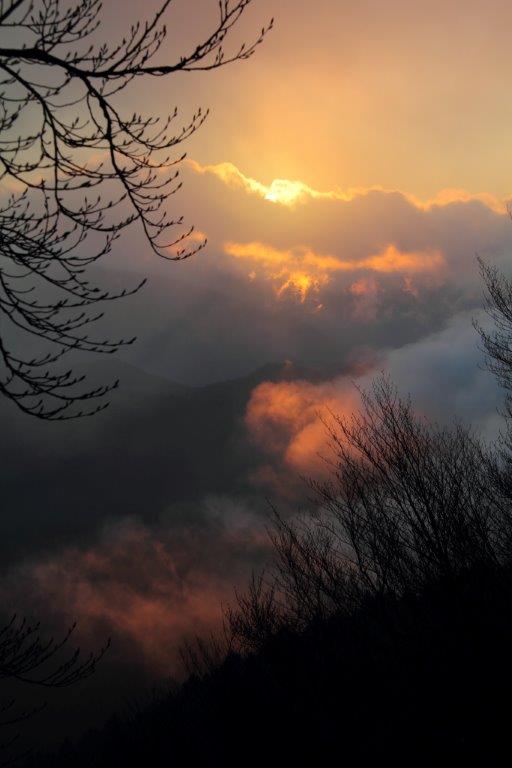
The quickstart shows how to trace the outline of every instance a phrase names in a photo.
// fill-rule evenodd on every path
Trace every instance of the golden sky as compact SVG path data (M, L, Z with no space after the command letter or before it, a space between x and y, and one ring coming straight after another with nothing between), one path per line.
M512 26L512 5L504 0L430 0L427 4L405 0L360 0L356 3L343 0L256 0L239 32L247 37L273 14L277 26L251 61L206 76L196 75L184 79L185 103L210 105L214 111L208 126L191 142L190 153L202 163L232 162L246 174L268 184L275 178L299 179L317 189L382 185L427 198L435 195L439 190L450 186L504 197L511 192L512 146L509 138L512 121L512 100L509 94L509 31ZM192 3L178 0L176 17L185 23L183 37L197 29L197 5L204 7L205 18L212 5L208 0Z

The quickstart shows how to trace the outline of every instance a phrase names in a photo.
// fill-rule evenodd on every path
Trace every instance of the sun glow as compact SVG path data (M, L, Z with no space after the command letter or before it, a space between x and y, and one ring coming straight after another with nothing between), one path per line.
M309 199L349 199L342 191L324 192L313 189L303 182L298 180L274 179L268 186L252 178L244 175L234 164L227 162L203 166L194 160L188 159L188 165L193 171L200 174L213 174L229 187L241 189L247 193L257 195L267 201L285 206L292 207L299 203L304 203Z
M288 278L277 290L278 296L282 296L288 291L294 292L299 296L301 303L305 302L311 289L318 290L319 286L318 280L311 275L304 272L292 272Z
M214 175L226 185L260 197L269 202L291 208L312 200L326 200L348 202L375 192L386 194L400 195L411 205L418 209L427 211L434 207L444 207L452 204L461 203L479 202L494 212L502 215L508 213L507 201L500 199L489 193L471 193L464 189L452 188L441 189L434 197L424 200L415 195L396 189L386 188L378 185L321 191L313 188L300 180L275 179L268 185L246 175L232 163L228 162L203 166L190 158L186 163L196 173Z
M308 197L312 197L323 196L323 193L317 193L302 182L283 179L275 179L267 189L264 199L271 202L287 206L292 206L299 202L303 201Z

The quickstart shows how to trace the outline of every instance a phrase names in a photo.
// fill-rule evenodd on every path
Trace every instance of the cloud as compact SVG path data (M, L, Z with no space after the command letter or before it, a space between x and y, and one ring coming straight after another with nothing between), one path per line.
M345 273L365 270L385 274L401 274L405 277L423 273L439 274L445 266L445 259L439 251L411 252L401 252L392 244L388 245L379 252L362 258L350 260L331 255L316 253L305 245L289 249L279 249L259 242L245 243L227 242L224 247L225 252L237 259L250 261L254 265L261 265L264 271L265 278L277 282L277 296L284 296L288 290L299 294L302 303L310 291L319 292L321 287L330 281L332 273ZM349 290L354 294L358 294L357 285L361 286L365 283L356 284L355 290L352 285ZM250 273L253 277L258 273L254 272Z
M254 179L245 176L233 163L225 162L209 165L203 165L192 159L187 159L187 164L195 173L202 174L212 174L226 184L236 189L241 189L247 192L257 194L262 197L265 198L268 191L267 187Z
M416 406L432 418L446 424L456 417L473 426L487 439L495 439L503 425L502 417L498 414L503 395L493 376L482 368L483 358L478 336L472 325L472 313L462 312L451 319L446 328L420 341L389 352L385 368L402 392L411 393Z
M507 213L507 202L487 192L473 193L457 188L444 188L433 197L423 200L415 195L396 189L388 189L379 185L374 185L367 187L355 187L344 190L319 191L299 180L275 179L268 185L246 175L231 162L203 165L190 158L186 163L197 174L211 174L230 187L242 190L249 194L255 194L269 202L291 207L306 203L310 200L326 200L348 202L375 192L386 194L398 194L419 210L428 211L435 207L441 207L456 203L478 201L496 213L503 214Z
M297 299L308 307L304 297L312 297L314 306L322 305L332 311L332 297L336 292L340 302L351 283L350 272L374 272L380 285L395 275L402 284L396 290L405 290L412 299L431 287L445 285L473 300L481 293L475 254L504 265L512 246L512 227L504 203L487 193L477 194L455 189L444 190L426 201L402 191L372 187L341 194L337 192L305 194L303 182L297 182L302 192L300 205L271 205L266 197L272 186L246 176L230 162L209 166L191 163L202 170L202 178L191 172L186 185L203 216L199 223L209 238L209 250L217 267L227 274L243 276L253 292L266 282L275 299ZM219 175L228 182L219 185Z
M261 521L241 502L226 498L210 498L202 502L208 518L201 527L192 521L179 526L169 525L164 521L152 527L136 518L123 518L105 525L97 541L89 546L68 546L54 554L18 564L3 578L3 605L14 603L17 611L28 610L45 617L46 627L52 618L60 626L77 619L80 635L89 644L97 644L99 637L113 636L112 660L128 657L155 674L162 675L179 672L179 648L184 639L206 635L220 626L223 603L233 600L233 587L245 583L251 567L269 545Z
M247 259L262 263L268 267L289 267L290 264L313 269L319 272L349 272L361 270L368 270L385 273L403 272L413 274L419 272L434 270L444 265L445 261L443 255L437 251L423 253L417 252L404 253L399 251L393 244L389 245L380 252L361 259L351 260L345 260L335 256L318 254L304 246L297 247L289 250L281 250L262 243L226 243L225 252L236 258Z
M196 174L189 168L177 215L183 213L187 221L195 221L208 238L208 247L195 257L177 265L154 260L134 229L123 256L123 264L149 275L149 286L137 296L109 306L100 333L117 336L138 335L139 343L121 353L130 363L194 386L244 375L266 363L290 359L313 367L324 363L342 368L348 359L365 349L378 351L401 346L442 328L451 316L465 308L475 308L482 303L482 288L475 257L477 253L497 265L507 266L512 248L512 226L509 218L474 199L420 209L401 194L373 191L347 201L311 198L301 206L272 205L261 196L222 184L212 173ZM132 285L136 278L128 276L124 284ZM116 287L124 283L118 277Z
M256 278L258 274L252 267L261 266L264 271L265 279L273 281L276 285L276 294L282 298L288 292L296 293L303 304L310 292L318 293L320 287L328 282L330 271L337 268L337 260L332 257L318 255L306 248L285 249L278 249L258 242L248 243L241 243L227 242L224 247L225 253L237 259L249 261L252 270L250 274L252 279Z
M298 203L303 203L310 199L324 199L328 200L339 199L351 199L345 196L339 197L342 193L332 192L322 192L313 189L303 182L297 180L275 179L267 186L253 178L244 175L233 163L225 162L203 166L190 158L187 163L194 172L200 174L211 174L230 187L242 190L249 194L255 194L269 202L292 207Z
M360 407L359 388L369 389L373 377L381 371L386 373L404 395L410 394L415 408L435 422L450 424L456 418L474 426L486 440L495 440L503 423L497 411L502 396L493 377L481 368L482 354L478 347L478 340L468 313L461 313L451 321L446 329L417 342L392 351L369 370L355 377L342 376L322 384L300 381L274 383L264 382L253 390L246 409L245 423L250 439L260 446L267 458L258 472L253 474L253 480L278 492L290 485L297 474L321 478L329 474L330 470L322 457L328 455L325 419L329 420L331 413L347 417Z
M376 318L379 306L380 287L374 276L363 276L349 286L349 292L357 299L353 311L353 319L360 320L366 322L373 322ZM410 277L404 277L404 291L409 284Z
M329 413L348 414L358 405L358 394L348 379L339 379L329 383L318 385L305 381L279 382L280 383L264 382L254 389L246 408L245 423L251 440L276 462L275 475L271 475L268 469L254 476L256 480L268 481L269 477L277 478L281 463L287 473L323 476L329 471L322 457L326 452L325 427L322 420L329 417ZM281 477L279 487L283 488L287 481ZM275 478L272 483L276 488Z

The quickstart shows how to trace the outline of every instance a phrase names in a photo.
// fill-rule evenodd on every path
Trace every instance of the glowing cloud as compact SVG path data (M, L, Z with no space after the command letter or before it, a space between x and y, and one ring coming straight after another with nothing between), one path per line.
M384 273L398 273L414 274L434 271L444 266L445 262L443 255L439 251L433 250L425 251L401 252L393 245L389 245L382 251L369 257L349 263L353 264L355 269L366 269L377 272Z
M189 167L196 173L213 175L230 187L240 189L250 194L254 194L270 202L292 207L298 204L320 199L347 202L374 192L400 195L419 210L429 210L436 206L442 207L455 203L479 202L496 213L505 215L508 211L507 202L489 193L473 193L457 188L446 188L441 190L433 197L423 201L416 196L396 189L390 189L377 185L366 187L355 187L344 190L319 191L298 180L275 179L268 185L246 175L230 162L215 164L203 165L191 159L187 161Z
M312 249L302 246L289 249L280 249L258 242L251 243L226 243L224 247L227 254L237 259L251 261L252 266L261 266L265 278L277 282L276 293L281 297L289 291L298 295L303 304L311 291L318 293L321 287L329 282L331 273L366 271L385 274L397 273L409 276L421 273L438 273L446 264L443 256L438 250L402 252L393 245L389 245L381 251L363 258L350 260L327 254L317 254ZM254 268L250 274L254 280Z
M334 382L317 385L304 381L274 383L265 381L253 390L245 413L245 423L252 441L260 446L270 456L282 461L288 471L310 475L321 476L327 473L328 469L321 456L326 454L326 430L321 417L329 417L330 412L341 415L350 413L357 408L358 400L357 390L346 382Z
M365 322L370 322L375 320L379 303L379 286L375 278L371 276L363 276L349 286L349 291L356 299L353 311L354 318Z
M161 675L179 671L179 648L184 639L207 634L220 625L223 607L233 597L233 586L245 571L239 572L241 557L269 546L262 523L242 506L228 499L203 501L205 512L215 526L188 530L162 526L151 528L136 519L125 518L106 528L97 542L87 547L69 546L52 555L20 564L7 577L1 594L5 604L14 596L22 602L29 596L35 610L40 603L50 599L54 614L67 617L80 614L80 632L85 642L90 643L99 631L102 636L106 628L115 635L118 652L123 653L121 645L130 649L130 659L136 657L155 673ZM209 559L205 554L206 540L210 551L217 554ZM24 585L23 597L17 593L20 583ZM222 570L215 565L222 560Z
M212 165L203 166L193 160L188 160L189 167L198 174L213 174L227 185L233 188L241 189L248 193L257 195L272 203L279 203L286 206L292 206L300 202L305 202L308 198L319 199L341 199L338 192L318 192L299 180L274 179L270 185L266 185L250 177L246 176L233 164L228 162Z
M249 193L255 193L265 198L269 188L259 182L244 175L234 164L227 162L211 165L203 166L190 158L187 162L188 166L195 172L201 174L213 174L227 185L233 188L237 188L242 189Z

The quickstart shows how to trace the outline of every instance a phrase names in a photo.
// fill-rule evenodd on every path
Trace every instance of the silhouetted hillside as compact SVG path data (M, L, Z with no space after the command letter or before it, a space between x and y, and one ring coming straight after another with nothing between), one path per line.
M88 734L77 746L66 745L59 757L33 759L29 766L162 766L187 764L192 766L392 764L396 765L497 764L498 755L508 746L510 706L507 699L512 681L512 548L511 480L509 467L464 427L440 428L415 415L409 400L403 400L384 378L363 396L363 411L346 419L336 418L330 433L334 456L332 480L311 485L322 505L316 515L289 519L276 514L270 533L275 559L266 575L256 577L225 614L225 632L217 638L186 645L182 654L190 674L187 681L113 721L100 732Z
M243 658L237 654L229 655L219 668L201 677L192 677L177 691L166 694L134 714L123 714L100 732L88 734L78 745L65 747L59 757L35 759L29 766L44 768L51 766L146 766L341 765L347 762L367 765L391 760L391 764L432 765L448 759L454 764L493 765L508 743L510 706L507 702L512 678L510 648L512 641L512 575L508 572L493 573L474 570L452 583L438 582L418 597L409 597L397 602L373 599L353 617L336 616L311 624L301 633L281 632L256 654Z

